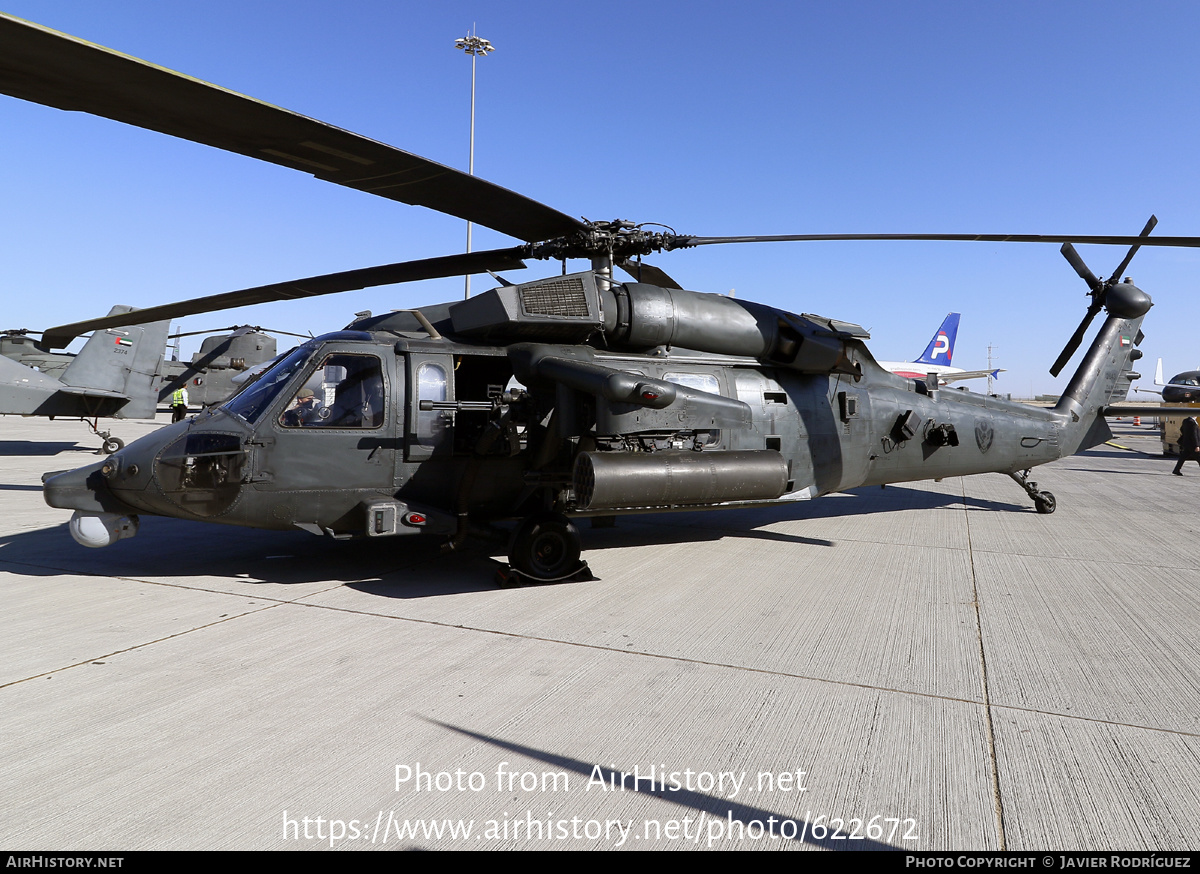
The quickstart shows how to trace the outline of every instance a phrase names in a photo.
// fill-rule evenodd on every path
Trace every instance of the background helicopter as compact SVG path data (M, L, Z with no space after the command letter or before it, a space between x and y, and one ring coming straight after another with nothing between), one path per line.
M126 316L131 325L96 330L76 356L54 355L22 331L5 333L5 354L0 355L0 415L13 415L81 418L101 439L103 452L113 453L124 445L120 439L98 429L98 418L150 419L156 414L168 323L164 320L147 322ZM109 314L116 317L133 312L132 307L116 305Z
M81 418L102 440L102 452L112 453L124 446L124 441L97 427L99 418L152 419L159 407L168 406L174 390L186 387L190 406L204 407L224 402L240 387L235 378L276 358L276 339L255 325L218 329L229 333L202 331L167 335L167 321L97 330L78 354L52 352L27 329L5 331L0 338L0 415L46 416L52 418ZM206 334L199 351L187 362L164 357L166 341L178 338ZM134 312L129 306L115 306L111 314Z
M206 335L199 349L188 362L178 360L177 355L163 363L162 376L157 392L160 405L169 405L172 393L180 386L187 389L191 406L206 407L222 403L241 387L238 377L263 365L277 357L277 344L275 338L259 326L242 325L211 331L188 332L171 335L174 340L189 336ZM275 329L274 333L307 339L312 337Z
M995 471L1011 474L1044 513L1054 511L1054 498L1028 479L1028 469L1108 438L1104 410L1127 389L1149 297L1120 277L1139 245L1197 246L1197 238L1148 238L1153 219L1139 237L1004 235L818 235L695 237L623 222L581 221L475 177L338 129L11 18L0 18L0 88L13 95L60 108L84 110L260 158L383 197L447 212L528 241L522 245L342 272L151 308L139 315L167 319L226 307L433 277L519 269L529 257L564 261L564 276L498 288L471 300L366 318L303 345L223 408L141 439L105 463L47 478L47 502L76 510L71 533L87 545L104 545L136 532L136 512L280 529L295 527L336 537L444 533L455 545L494 518L521 518L509 557L524 574L540 579L559 579L577 570L580 542L569 516L723 507L806 499L853 486ZM883 372L862 343L868 334L852 323L684 290L663 271L640 260L650 253L722 243L836 239L1065 242L1064 254L1089 286L1093 304L1052 370L1058 374L1102 308L1108 315L1058 406L1050 411L937 389L937 379L907 380ZM1096 278L1075 253L1070 241L1133 246L1108 281ZM51 329L43 337L50 344L116 323L95 319ZM565 261L588 258L593 269L567 275ZM614 265L641 281L617 283Z
M58 378L66 368L75 358L74 354L50 351L42 348L33 335L40 336L40 332L32 331L28 328L3 330L0 334L0 355L46 375Z

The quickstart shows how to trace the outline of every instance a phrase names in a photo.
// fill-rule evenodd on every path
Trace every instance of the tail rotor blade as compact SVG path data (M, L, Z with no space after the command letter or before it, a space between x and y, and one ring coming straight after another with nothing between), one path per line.
M1091 322L1101 306L1094 303L1088 310L1083 320L1060 354L1050 370L1051 375L1057 377L1081 343Z
M1134 244L1130 249L1125 258L1109 278L1110 283L1119 282L1125 270L1140 247L1140 244ZM1152 215L1139 236L1145 237L1148 236L1158 222L1156 216Z

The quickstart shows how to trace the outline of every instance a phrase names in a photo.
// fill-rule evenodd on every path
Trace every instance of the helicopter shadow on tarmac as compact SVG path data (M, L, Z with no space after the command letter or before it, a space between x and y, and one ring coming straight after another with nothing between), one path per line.
M317 583L342 584L361 592L389 598L413 599L471 592L498 591L493 575L505 545L500 542L477 544L445 554L434 538L383 538L341 542L318 538L304 532L270 531L232 526L218 529L181 520L145 516L138 537L109 546L98 565L97 553L72 544L65 524L0 536L0 566L10 573L32 576L98 575L223 590L251 590L263 584L300 585ZM596 551L666 543L679 544L711 542L733 536L822 548L835 547L837 542L764 529L766 525L871 513L961 507L971 510L1019 511L1033 508L916 488L890 486L886 489L864 488L812 502L710 513L629 516L619 520L615 528L590 528L586 519L578 519L587 550Z
M491 589L490 576L467 554L441 557L438 542L413 539L403 544L376 541L332 542L303 532L267 531L230 526L215 532L209 527L171 518L143 517L138 537L114 545L99 562L96 551L74 546L65 523L51 527L17 532L0 537L0 569L13 574L50 577L68 575L112 577L197 588L258 594L263 584L298 586L314 583L396 585L422 566L432 564L441 585L429 595Z
M898 850L902 847L858 834L851 845L846 831L825 829L821 838L814 837L809 823L799 816L791 816L683 786L674 792L670 783L663 789L651 788L643 776L637 791L648 792L659 798L704 815L716 822L739 823L752 830L751 823L757 823L762 836L764 824L770 822L780 830L770 832L774 837L789 842L793 841L830 850L846 849L852 846L856 850ZM633 787L635 779L634 771L622 771L494 737L416 714L417 718L452 732L536 761L544 762L571 776L572 781L598 780L609 786ZM783 823L789 823L791 834Z
M1076 467L1062 468L1064 470L1086 473L1111 475L1138 476L1171 475L1171 470L1165 463L1157 468L1152 468L1137 470L1126 470Z
M828 547L837 546L835 541L764 529L767 525L885 512L959 508L996 511L1033 510L1025 505L1002 503L958 495L944 494L923 489L889 486L885 489L869 487L852 490L815 501L772 507L732 509L717 513L681 513L631 516L618 519L615 529L586 530L587 520L576 520L584 532L585 546L588 551L656 544L714 541L727 537L749 538L802 545Z
M1090 450L1086 452L1077 454L1081 457L1088 458L1116 458L1131 459L1137 457L1162 458L1161 453L1150 453L1135 449L1129 449L1127 450Z
M79 445L76 441L62 442L43 442L27 440L0 440L0 457L48 457L57 455L63 452L83 452L95 454L95 448Z

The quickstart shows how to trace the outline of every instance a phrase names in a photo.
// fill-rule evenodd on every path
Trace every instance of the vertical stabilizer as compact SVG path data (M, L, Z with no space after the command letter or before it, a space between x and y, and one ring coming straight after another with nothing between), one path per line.
M1139 327L1151 304L1149 297L1129 282L1115 284L1108 292L1105 307L1109 315L1055 408L1063 420L1063 435L1060 444L1062 456L1067 456L1110 439L1112 434L1100 413L1102 407L1125 399L1130 385L1130 372L1135 350L1143 338Z
M920 357L916 359L916 363L943 365L951 364L960 317L960 313L949 313Z
M63 373L61 379L68 386L124 393L130 400L115 415L122 418L154 418L157 406L157 397L153 385L167 341L169 321L162 321L149 324L96 330ZM108 315L116 315L132 311L132 307L116 305Z

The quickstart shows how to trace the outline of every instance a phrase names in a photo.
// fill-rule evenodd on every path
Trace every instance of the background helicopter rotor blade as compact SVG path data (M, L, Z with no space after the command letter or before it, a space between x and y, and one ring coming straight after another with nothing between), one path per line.
M21 19L0 12L0 93L64 110L86 112L306 172L318 178L403 203L427 207L531 242L549 239L585 229L586 224L538 202L471 175L399 149Z
M130 311L119 315L102 317L54 327L43 332L43 342L51 348L65 347L74 338L87 331L170 319L261 303L323 295L382 285L485 272L490 269L507 271L525 268L521 257L525 247L514 247L397 263L283 282Z
M255 325L236 325L220 328L176 333L168 335L168 339L173 339L193 336L222 334L223 333L232 333L240 335L255 332L261 332L310 339L311 335L300 334L276 329L270 329Z

